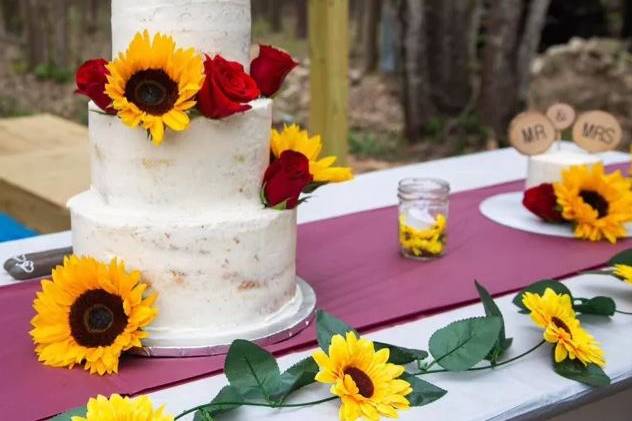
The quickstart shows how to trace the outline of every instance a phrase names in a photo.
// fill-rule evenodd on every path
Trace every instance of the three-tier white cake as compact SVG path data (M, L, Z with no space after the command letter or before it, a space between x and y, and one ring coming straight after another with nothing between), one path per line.
M273 323L293 318L303 299L295 274L296 216L294 211L279 211L262 207L259 195L263 174L269 162L269 136L271 125L271 99L252 101L250 111L221 120L193 118L189 129L181 133L169 132L161 147L153 146L142 128L130 129L114 116L101 113L91 103L89 117L91 152L91 189L70 200L74 254L90 255L103 260L120 257L129 268L140 270L144 279L159 294L158 317L148 330L150 335L145 345L160 347L192 347L229 343L234 338L253 339L269 333L267 328ZM200 53L218 54L249 67L251 17L249 0L112 0L112 23L113 55L125 50L136 32L146 29L151 33L161 32L173 36L179 47L195 47Z

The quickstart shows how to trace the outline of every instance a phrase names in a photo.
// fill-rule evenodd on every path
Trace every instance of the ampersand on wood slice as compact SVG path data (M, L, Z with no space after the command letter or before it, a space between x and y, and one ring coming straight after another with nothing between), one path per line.
M576 115L575 111L572 106L564 103L555 103L547 110L546 115L551 121L556 129L560 131L564 130L572 126L574 121L575 121Z

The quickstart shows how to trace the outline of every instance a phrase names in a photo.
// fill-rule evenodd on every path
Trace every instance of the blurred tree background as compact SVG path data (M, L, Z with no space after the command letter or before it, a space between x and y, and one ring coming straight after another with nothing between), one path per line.
M602 108L620 117L628 136L632 125L632 77L629 71L632 59L628 52L632 29L632 0L350 0L350 58L350 148L357 165L367 169L389 166L394 162L417 161L503 146L507 123L513 115L527 107L544 108L558 100L570 102L580 110ZM0 117L49 112L86 124L87 120L85 100L72 95L74 70L83 60L94 57L110 57L109 0L0 0L0 43L4 52L0 64ZM291 77L275 103L275 124L290 122L306 123L309 100L309 77L307 0L253 0L254 42L274 44L291 51L303 64Z

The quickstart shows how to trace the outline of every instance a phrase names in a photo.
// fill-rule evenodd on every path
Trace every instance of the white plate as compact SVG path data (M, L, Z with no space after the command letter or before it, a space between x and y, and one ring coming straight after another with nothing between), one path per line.
M557 224L547 223L528 211L522 204L523 196L524 192L518 192L506 193L493 196L483 201L480 206L481 213L491 220L502 225L528 232L545 235L570 238L575 238L570 224ZM628 224L628 237L632 236L632 225Z

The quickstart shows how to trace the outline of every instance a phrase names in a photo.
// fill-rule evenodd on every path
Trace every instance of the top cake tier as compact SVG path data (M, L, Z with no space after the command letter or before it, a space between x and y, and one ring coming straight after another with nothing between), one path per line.
M112 0L112 38L113 58L126 49L137 32L147 29L152 35L158 32L171 35L179 47L186 48L192 47L203 53L219 54L228 59L237 61L249 69L251 33L251 15L250 0Z

